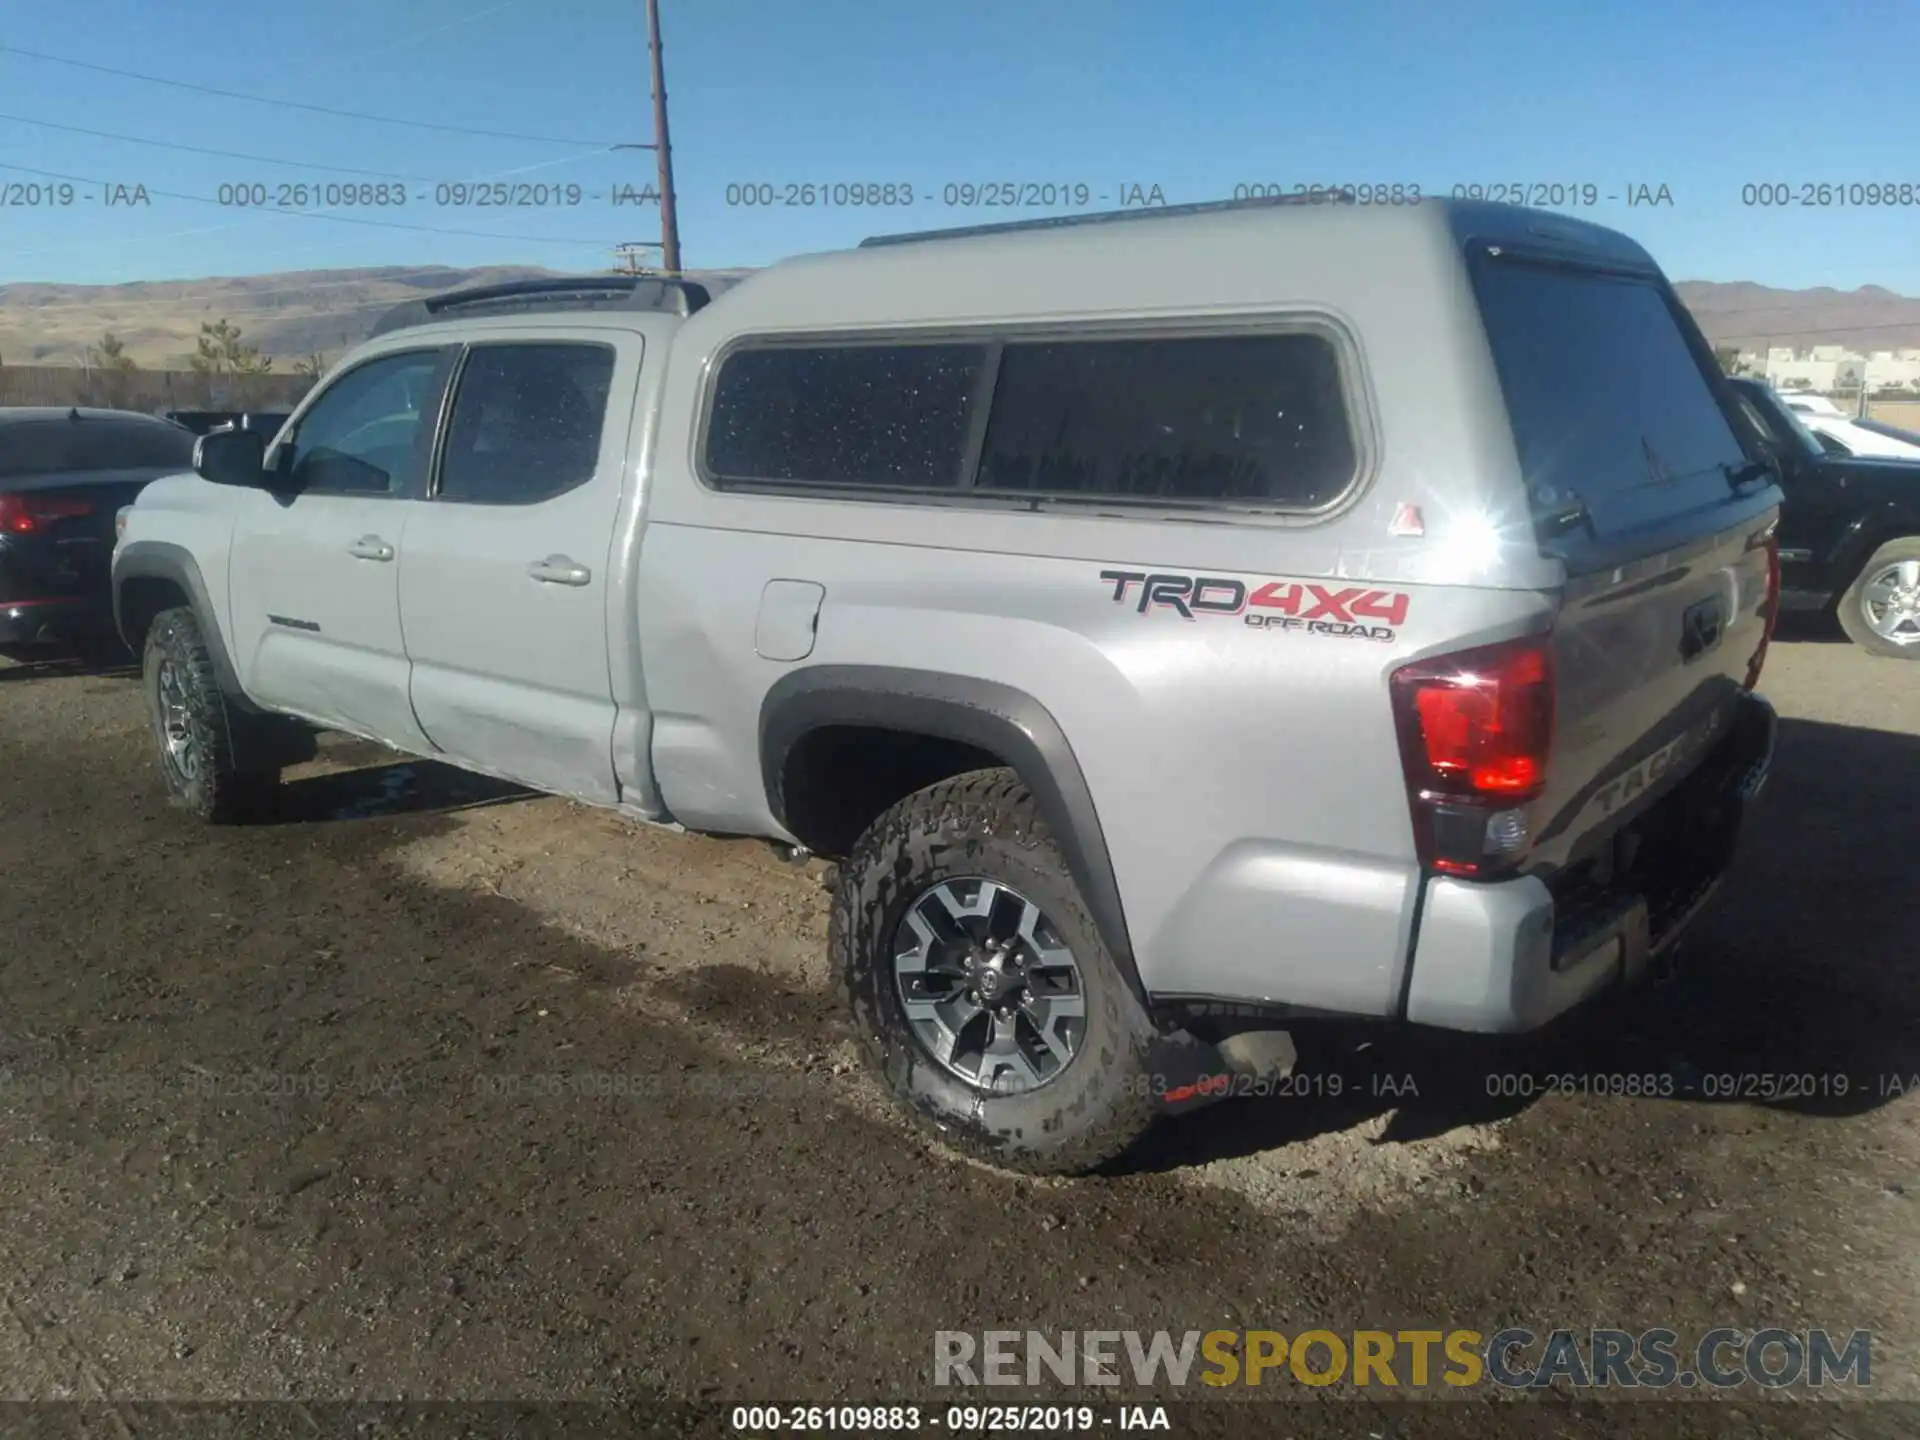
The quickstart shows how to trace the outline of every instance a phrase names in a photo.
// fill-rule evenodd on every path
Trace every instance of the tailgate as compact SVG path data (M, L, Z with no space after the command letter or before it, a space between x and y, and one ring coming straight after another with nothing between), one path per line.
M1572 578L1553 637L1556 678L1556 727L1532 860L1549 869L1577 863L1689 775L1728 732L1766 630L1768 560L1764 542L1773 519L1770 505L1723 504L1709 522L1723 527L1656 553Z
M1562 560L1569 578L1554 633L1556 719L1545 793L1536 812L1532 865L1548 870L1579 861L1690 774L1724 733L1751 678L1767 629L1770 536L1780 497L1774 486L1741 475L1747 455L1707 344L1657 271L1588 265L1504 246L1469 246L1469 269L1502 389L1541 550Z

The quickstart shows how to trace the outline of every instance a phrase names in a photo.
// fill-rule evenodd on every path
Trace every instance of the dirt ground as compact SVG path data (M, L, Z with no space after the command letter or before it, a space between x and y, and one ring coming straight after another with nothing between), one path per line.
M1784 716L1779 760L1738 869L1669 983L1604 1005L1547 1040L1501 1046L1434 1038L1305 1053L1344 1076L1341 1099L1236 1101L1164 1128L1119 1174L1065 1182L1014 1179L931 1151L891 1114L859 1068L828 994L819 876L757 843L680 836L344 742L290 776L262 824L200 831L161 799L135 679L62 661L0 662L0 1401L85 1401L76 1433L129 1434L137 1401L588 1400L638 1404L956 1399L931 1385L937 1329L1325 1329L1669 1327L1690 1339L1718 1325L1872 1331L1873 1405L1783 1392L1633 1409L1632 1433L1920 1434L1920 671L1812 634L1776 647L1764 687ZM1260 1433L1398 1434L1491 1433L1491 1407L1446 1394L1402 1412L1348 1388L1310 1393L1288 1382ZM1705 1098L1718 1075L1818 1076L1818 1094L1781 1100ZM1628 1433L1625 1405L1598 1415L1548 1399L1525 1433ZM1678 1076L1676 1099L1609 1095L1603 1076ZM1220 1400L1179 1427L1252 1422ZM1489 1095L1523 1070L1552 1095Z

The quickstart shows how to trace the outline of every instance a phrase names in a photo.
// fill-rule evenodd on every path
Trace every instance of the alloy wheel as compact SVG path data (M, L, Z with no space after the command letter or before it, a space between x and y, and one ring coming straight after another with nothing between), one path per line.
M986 1094L1007 1095L1034 1090L1058 1077L1072 1062L1085 1035L1087 1011L1080 967L1049 918L1033 901L1001 882L980 876L943 880L923 890L908 907L895 933L894 967L898 996L916 1041L938 1066Z
M168 766L184 782L190 784L199 777L200 757L191 726L189 696L183 673L173 661L165 660L160 665L157 678L157 722L160 740Z
M1867 581L1860 591L1861 616L1873 633L1889 643L1902 646L1920 643L1920 559L1902 559L1884 568Z

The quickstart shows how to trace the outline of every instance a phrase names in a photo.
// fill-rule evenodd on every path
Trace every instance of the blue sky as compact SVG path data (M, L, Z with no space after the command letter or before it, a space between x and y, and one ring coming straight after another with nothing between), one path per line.
M1168 202L1223 198L1242 183L1406 183L1444 192L1456 183L1560 183L1623 197L1573 212L1629 231L1677 277L1920 292L1920 14L1908 0L1809 9L1803 4L1551 0L1533 4L1180 0L981 0L949 5L907 0L661 0L684 260L690 267L756 264L881 233L1047 213L944 205L945 186L1012 182L1082 186L1111 207L1123 186L1158 187ZM615 187L647 185L653 156L604 146L652 138L641 0L285 0L269 8L187 0L4 0L0 74L0 219L0 279L98 283L370 265L540 263L563 269L604 269L615 242L658 238L655 208L609 203ZM404 206L328 210L372 225L222 206L220 186L379 184L385 175L407 175ZM1907 183L1916 201L1903 207L1761 208L1741 203L1745 183ZM728 185L910 184L917 202L893 209L728 204ZM581 204L501 209L437 204L439 183L482 179L580 186ZM168 88L17 54L21 49L220 89L452 128L404 127ZM14 187L64 183L78 176L72 205L34 206ZM293 166L195 154L104 134L297 162ZM148 189L148 205L109 205L98 182ZM1628 186L1667 187L1672 203L1628 207ZM575 145L454 133L462 128L589 142Z

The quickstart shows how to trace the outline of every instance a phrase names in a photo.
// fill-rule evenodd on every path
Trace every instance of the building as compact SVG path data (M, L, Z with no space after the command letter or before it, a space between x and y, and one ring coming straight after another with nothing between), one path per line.
M1840 346L1775 347L1764 352L1742 351L1739 359L1749 373L1760 375L1776 389L1829 393L1858 390L1863 382L1870 392L1891 389L1909 389L1920 395L1920 349L1911 348L1863 353Z

